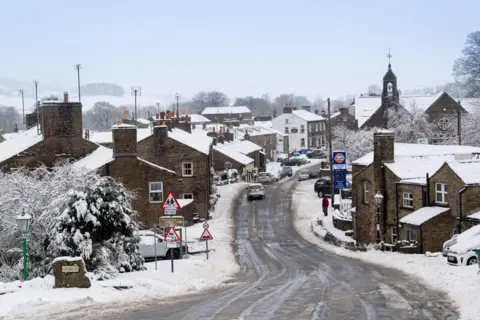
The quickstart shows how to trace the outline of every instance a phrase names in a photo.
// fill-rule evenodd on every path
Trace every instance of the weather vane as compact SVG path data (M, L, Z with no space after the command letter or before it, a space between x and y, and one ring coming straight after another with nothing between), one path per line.
M389 61L389 65L392 57L392 56L390 52L390 48L389 47L389 51L386 57L387 57Z

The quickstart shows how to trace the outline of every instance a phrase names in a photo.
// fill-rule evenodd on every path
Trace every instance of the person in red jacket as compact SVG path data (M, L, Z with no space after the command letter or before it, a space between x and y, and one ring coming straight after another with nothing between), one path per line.
M326 195L325 194L322 200L322 205L324 216L328 216L328 213L329 201Z

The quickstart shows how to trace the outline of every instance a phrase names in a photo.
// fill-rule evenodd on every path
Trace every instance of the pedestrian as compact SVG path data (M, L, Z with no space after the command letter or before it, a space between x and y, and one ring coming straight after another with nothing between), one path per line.
M324 216L328 216L328 213L329 201L326 195L325 194L322 200L322 205Z

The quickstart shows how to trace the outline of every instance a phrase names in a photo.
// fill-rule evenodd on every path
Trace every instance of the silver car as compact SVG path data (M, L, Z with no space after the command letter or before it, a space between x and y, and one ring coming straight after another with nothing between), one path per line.
M267 184L272 183L276 181L276 178L270 173L264 172L260 172L259 174L258 172L257 181L258 183Z
M255 198L262 199L265 197L265 189L261 183L252 183L254 184L249 184L247 188L247 200L251 201L252 200Z
M307 180L310 178L310 175L308 171L304 170L303 170L299 172L298 177L298 181L302 181Z

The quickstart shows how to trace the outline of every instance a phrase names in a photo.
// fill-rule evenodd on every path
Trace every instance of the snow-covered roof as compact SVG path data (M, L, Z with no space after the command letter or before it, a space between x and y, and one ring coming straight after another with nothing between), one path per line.
M193 115L189 115L191 124L192 123L210 123L211 121L207 118L202 115L198 114L191 114Z
M210 146L213 140L211 137L206 136L194 135L180 129L175 128L168 132L168 137L176 141L186 145L204 154L208 155L210 151ZM97 143L112 143L113 140L111 132L90 132L90 141ZM151 128L143 128L141 129L137 129L137 142L141 141L145 139L153 134Z
M358 127L360 128L375 112L381 105L381 96L360 96L355 99L355 119L358 120ZM406 95L400 97L400 104L408 110L410 110L414 104L418 109L426 111L444 92L440 92L434 95Z
M135 125L122 123L123 124L117 124L113 125L111 129L137 129L137 127Z
M453 145L441 145L419 144L395 143L394 144L395 163L399 158L408 157L418 157L439 156L472 155L472 153L480 153L480 147L465 146ZM370 165L373 161L374 154L375 153L371 152L356 160L352 162L353 164L365 166Z
M448 161L448 165L462 181L466 184L480 184L480 160L468 160L466 161Z
M39 135L36 126L28 130L19 132L14 134L6 135L6 140L0 143L0 163L11 158L40 142L43 140L43 135Z
M332 119L340 115L342 113L340 112L336 112L332 114L331 114L330 118L332 118Z
M140 161L147 164L152 167L165 171L175 174L176 174L176 172L172 170L166 168L155 164L145 160L141 158L136 158Z
M426 185L426 175L425 177L419 178L407 179L403 179L398 182L398 183L403 184L420 185Z
M177 201L180 206L180 208L182 208L188 205L189 204L193 203L194 199L177 199Z
M479 220L480 220L480 210L478 211L468 215L467 217L472 219Z
M93 171L98 169L106 164L111 162L114 160L113 155L113 150L99 145L98 148L88 155L72 164L73 168L81 169L85 169L89 171Z
M247 113L251 113L251 111L248 107L244 106L226 106L224 107L208 107L203 110L202 115L224 114L234 114Z
M304 110L294 110L293 109L292 114L308 122L309 121L320 121L325 120L325 118L321 116L311 112Z
M259 125L267 128L273 128L273 124L272 121L255 121L254 123L255 125Z
M147 124L147 125L151 124L151 121L147 119L142 118L138 118L135 120L139 123L143 124Z
M420 226L429 220L437 216L450 210L450 208L446 207L439 207L434 206L430 207L423 207L415 211L400 219L400 223L408 224L418 226Z
M246 140L236 140L232 142L226 142L223 144L217 144L218 149L219 148L223 148L236 151L245 155L256 151L260 151L264 148L250 141Z
M215 146L212 148L217 151L234 160L241 164L246 165L251 163L255 161L251 158L231 148L223 148Z
M391 170L400 180L426 177L427 172L431 176L447 161L452 160L454 156L452 155L450 156L410 157L406 157L395 159L395 163L385 163L385 166Z
M251 136L268 135L275 134L277 133L268 128L260 126L240 125L239 127L235 127L234 130L236 132L240 131L243 138L243 136L248 130L248 134Z

